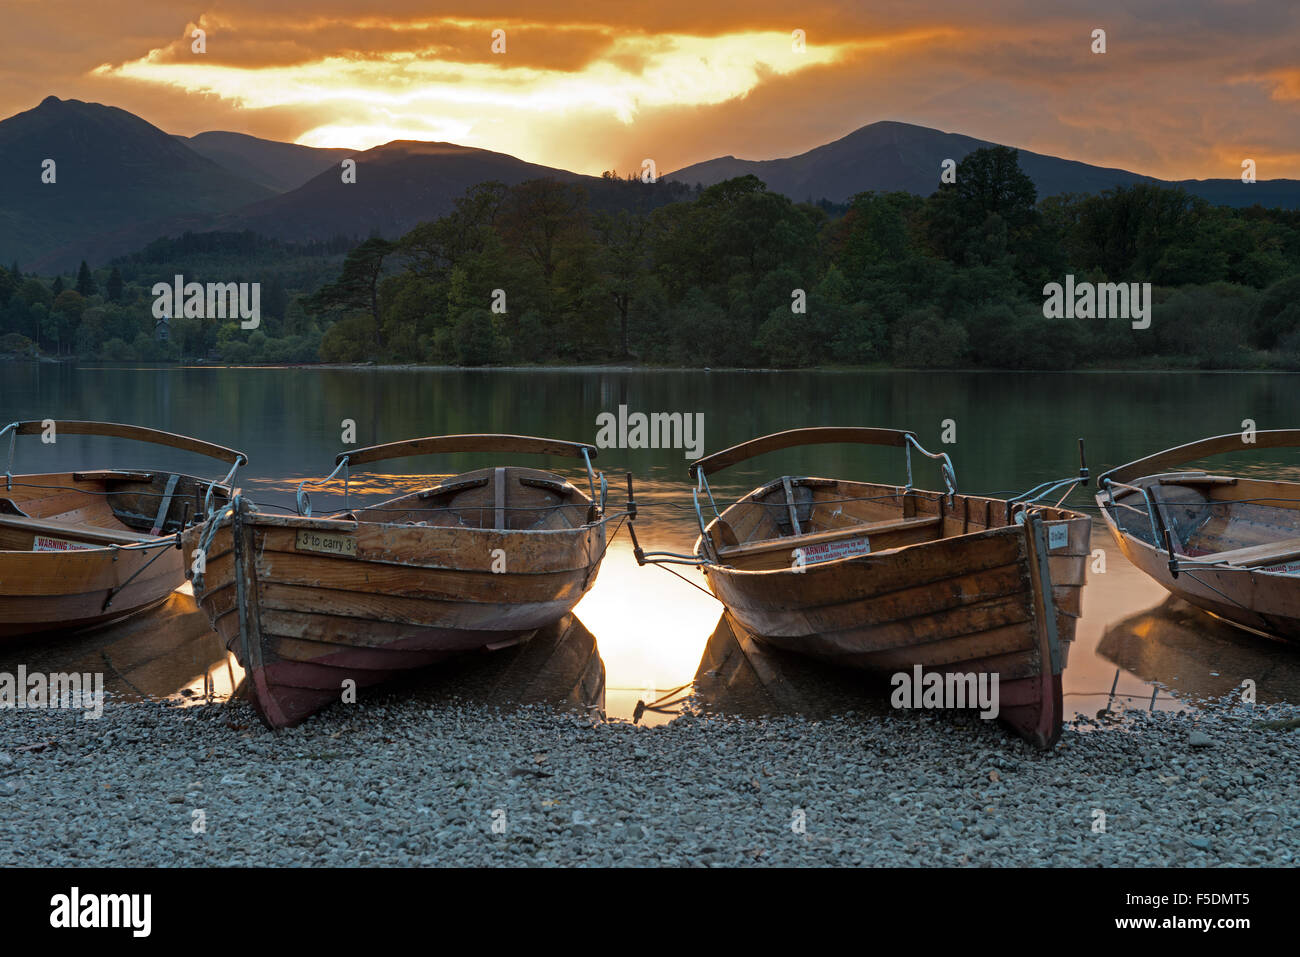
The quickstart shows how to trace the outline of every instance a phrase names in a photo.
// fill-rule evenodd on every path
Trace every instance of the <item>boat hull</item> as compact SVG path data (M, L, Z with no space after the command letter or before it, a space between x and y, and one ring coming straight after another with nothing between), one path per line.
M1122 553L1132 564L1175 596L1234 625L1292 642L1300 642L1300 577L1245 568L1207 566L1180 573L1176 579L1170 572L1167 553L1120 529L1099 497L1108 528Z
M332 703L352 699L351 692L460 653L498 649L522 642L568 613L594 581L604 549L604 525L527 532L459 527L400 525L262 515L242 503L232 519L217 528L204 552L204 574L195 581L196 598L230 651L245 669L254 704L265 723L274 728L291 726ZM196 530L186 536L186 552L192 556L202 534Z
M100 471L15 475L9 488L0 482L0 641L33 635L82 630L107 624L158 606L185 582L183 556L174 539L183 514L191 514L201 507L206 484L197 478L160 473ZM164 534L144 532L165 499ZM217 485L217 504L224 502L227 489ZM169 478L175 479L170 495L163 495Z
M911 674L914 668L944 674L997 674L1001 722L1039 747L1050 748L1059 737L1063 715L1061 679L1081 607L1081 590L1085 580L1090 518L1067 512L1073 518L1055 523L1067 527L1067 541L1051 549L1038 519L818 564L754 571L711 565L705 567L706 581L738 624L760 641L776 647L882 675Z
M110 548L79 552L39 553L28 556L0 553L0 640L21 638L25 636L98 627L153 608L166 600L185 581L180 551L172 547L146 568L157 552L119 552L115 559Z

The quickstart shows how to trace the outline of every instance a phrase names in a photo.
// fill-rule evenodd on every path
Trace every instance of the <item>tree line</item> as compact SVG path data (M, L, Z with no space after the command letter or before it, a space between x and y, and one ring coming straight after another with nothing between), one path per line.
M488 181L468 190L446 216L417 226L401 238L296 246L242 236L278 290L268 324L251 335L230 324L186 330L184 341L228 361L412 362L465 365L620 362L686 366L799 367L830 365L1063 369L1091 367L1300 368L1300 211L1216 207L1179 189L1144 183L1091 195L1059 195L1040 200L1011 148L978 149L958 164L955 178L926 198L903 192L858 194L845 206L796 202L770 191L753 175L731 179L653 208L597 210L581 185L541 179L510 186ZM91 276L88 296L80 274L59 289L35 277L0 275L0 335L37 329L41 349L81 351L99 338L96 355L108 357L107 341L151 347L120 332L107 340L81 329L92 303L107 324L122 300L139 302L143 283L200 254L209 267L229 253L230 272L249 261L249 251L192 248L236 244L234 239L190 237L185 248L162 247ZM1043 316L1043 288L1069 274L1081 282L1152 283L1154 307L1149 329L1135 329L1127 319L1048 319ZM44 309L45 326L11 314L13 301ZM107 288L116 273L117 300Z
M107 267L91 270L84 261L74 275L45 278L20 272L17 265L0 269L0 354L63 356L105 360L167 361L205 359L227 362L318 362L322 330L302 309L300 299L321 286L335 272L356 241L341 237L320 243L283 243L250 233L213 232L158 239L136 253L115 260ZM179 316L166 321L164 330L155 316L153 286L160 282L171 284L178 273L191 281L260 282L261 324L254 332L243 330L237 323Z

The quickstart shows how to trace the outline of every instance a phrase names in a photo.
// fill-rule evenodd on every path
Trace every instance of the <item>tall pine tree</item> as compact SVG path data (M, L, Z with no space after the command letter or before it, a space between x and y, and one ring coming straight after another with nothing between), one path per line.
M18 284L18 278L0 266L0 306L7 305Z
M93 295L97 292L96 284L93 276L85 260L81 260L76 283L76 290L81 296L86 297Z

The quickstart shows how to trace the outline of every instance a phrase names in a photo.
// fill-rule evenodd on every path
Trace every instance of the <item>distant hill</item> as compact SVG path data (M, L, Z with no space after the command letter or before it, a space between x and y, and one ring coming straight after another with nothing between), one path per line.
M680 169L652 186L593 177L531 163L503 153L439 142L395 141L363 151L311 148L218 130L189 137L172 136L122 109L50 96L33 109L0 121L0 261L47 273L72 269L84 258L94 266L141 248L156 238L194 232L250 230L270 238L300 242L377 234L394 239L420 222L444 215L470 186L492 179L511 185L542 176L583 185L595 209L649 208L684 196L688 187L751 173L791 199L844 201L864 190L904 190L928 196L937 187L942 159L959 160L990 142L898 122L876 122L834 142L787 159L752 161L728 156ZM1090 193L1118 185L1162 181L1119 169L1109 169L1021 150L1020 161L1043 197L1065 192ZM1174 183L1219 205L1300 207L1300 181L1272 179L1249 186L1229 179ZM342 183L340 163L351 156L359 163L356 184ZM57 162L57 183L41 184L41 162L48 157Z
M335 148L316 148L255 137L235 132L209 131L190 137L176 137L196 152L234 173L279 193L290 191L329 169L338 169L343 159L356 155L356 150Z
M192 150L180 141L129 112L112 107L49 96L35 108L0 121L0 262L18 261L25 269L40 261L61 268L74 268L83 256L93 255L92 238L104 232L166 220L181 214L212 216L271 196L271 190L234 173ZM42 164L47 158L55 161L56 182L42 184Z
M211 228L233 231L248 230L286 240L301 241L347 235L363 237L373 232L394 239L420 222L438 217L452 210L454 201L473 185L495 179L510 186L531 179L544 177L599 186L599 179L525 162L507 154L446 143L398 140L351 155L357 160L356 183L344 183L337 163L291 192L269 198L221 217Z
M770 188L797 201L824 199L842 203L857 193L867 191L905 191L927 196L938 188L943 159L960 160L974 150L1001 144L906 123L883 121L867 125L838 140L793 157L771 160L743 160L730 155L698 163L667 174L669 179L692 185L698 183L707 186L741 175L754 174ZM1300 209L1300 180L1268 180L1248 186L1235 179L1170 182L1119 169L1100 167L1019 149L1019 164L1034 182L1040 198L1066 193L1095 193L1105 189L1145 182L1181 187L1214 203L1239 208L1256 204Z
M1257 204L1266 208L1300 209L1300 180L1286 179L1258 180L1255 184L1245 185L1239 179L1186 180L1169 182L1165 185L1182 187L1192 194L1203 198L1212 204L1240 208L1246 208Z
M261 187L263 198L227 211L190 211L162 220L138 221L124 216L120 227L85 233L79 241L39 257L20 257L25 267L44 272L73 267L82 258L95 265L140 249L159 236L179 236L186 232L255 232L266 237L297 242L334 239L343 236L360 239L372 234L396 239L420 222L446 215L469 187L492 179L511 185L535 178L550 178L584 185L593 209L610 209L659 206L685 190L672 182L649 186L602 179L522 161L508 154L438 142L396 141L364 151L338 151L357 161L356 183L343 183L340 161L330 155L326 169L295 189L275 195ZM270 154L255 144L240 143L263 158ZM297 155L295 163L317 162L320 158Z
M298 188L219 217L210 227L230 231L250 230L266 236L293 241L325 240L342 235L363 238L373 232L390 239L399 237L419 223L446 215L468 188L486 181L498 181L509 186L533 179L548 178L581 185L587 192L590 207L600 210L651 208L684 194L684 188L664 182L653 186L599 178L527 162L507 154L448 143L398 140L350 156L357 160L356 183L342 183L341 170L336 164Z

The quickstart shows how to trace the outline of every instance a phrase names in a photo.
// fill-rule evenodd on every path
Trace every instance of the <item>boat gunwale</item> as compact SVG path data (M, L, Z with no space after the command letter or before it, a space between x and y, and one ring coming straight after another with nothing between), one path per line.
M449 525L423 525L412 523L365 521L326 517L283 515L272 515L259 511L252 511L245 516L245 520L253 524L289 528L317 528L321 530L337 530L343 528L355 530L363 527L406 531L416 529L435 531L442 530L453 530L459 533L479 533L495 535L520 535L569 534L593 530L607 524L615 515L602 515L596 522L588 522L568 528L524 529L502 529ZM556 508L573 507L558 504Z
M1114 537L1161 556L1168 554L1163 547L1147 541L1135 533L1121 526L1114 518L1119 506L1114 500L1139 495L1141 489L1168 484L1179 485L1181 479L1230 479L1234 484L1247 483L1290 486L1300 492L1300 482L1287 479L1269 479L1218 474L1203 470L1181 470L1174 472L1159 472L1127 479L1124 484L1133 488L1122 488L1112 493L1109 489L1101 488L1095 493L1095 500L1102 518ZM1215 561L1213 556L1237 549L1223 549L1198 556L1183 556L1184 560L1196 562L1200 571L1213 571L1220 574L1235 573L1266 576L1270 580L1296 580L1296 575L1284 571L1250 567ZM1255 502L1227 500L1208 504L1226 506L1237 504L1259 504ZM1265 505L1280 510L1298 510L1279 505ZM1169 586L1157 580L1167 591Z
M1098 477L1099 496L1110 480L1135 484L1137 480L1159 473L1136 474L1141 466L1175 465L1235 452L1280 448L1300 448L1300 429L1283 430L1258 430L1252 433L1254 441L1246 442L1241 431L1206 437L1166 449L1110 469Z
M192 520L190 525L175 532L154 536L147 533L132 533L144 537L139 541L129 544L106 544L68 550L42 551L0 548L0 558L9 556L51 556L64 556L72 554L103 558L108 554L135 551L147 551L175 543L178 535L183 535L187 529L203 526L205 520ZM55 479L71 483L52 487L89 496L88 502L111 494L81 487L85 485L104 485L103 479L79 479L75 476L86 474L84 468L61 472L35 473L7 476L9 487L28 485L20 480L31 478ZM0 525L5 517L27 518L67 528L66 536L76 540L78 527L103 534L117 532L118 528L95 526L84 523L60 521L58 516L42 517L23 515L7 516L0 513ZM187 473L168 473L203 487L211 486L215 496L224 494L226 503L234 497L235 489L231 486ZM0 485L0 498L5 498L4 487ZM118 520L127 532L133 531ZM152 469L151 473L166 470Z
M776 574L807 574L816 569L837 568L852 563L867 563L870 559L884 557L893 558L903 551L976 536L1002 532L1006 529L1020 529L1020 525L1014 522L1007 525L973 530L956 535L947 535L930 541L916 542L858 555L849 555L796 568L744 569L710 559L703 547L704 535L697 535L692 553L702 561L702 568L706 574L712 571L725 571L728 575L741 576ZM746 504L768 505L755 500L755 496L768 493L785 478L823 482L894 489L899 496L910 492L933 497L937 500L949 498L947 493L880 483L806 476L783 476L760 485L725 508L706 526L705 532L713 530L731 510ZM1016 503L1024 511L1034 512L1053 511L1064 513L1069 517L1046 519L1051 522L1071 522L1086 518L1091 523L1091 516L1073 509L1056 506ZM805 533L799 536L784 536L770 540L777 551L777 543L793 543L791 549L799 548L798 541L823 533ZM957 492L963 498L1006 504L1009 499ZM853 526L844 526L844 532L852 532Z

